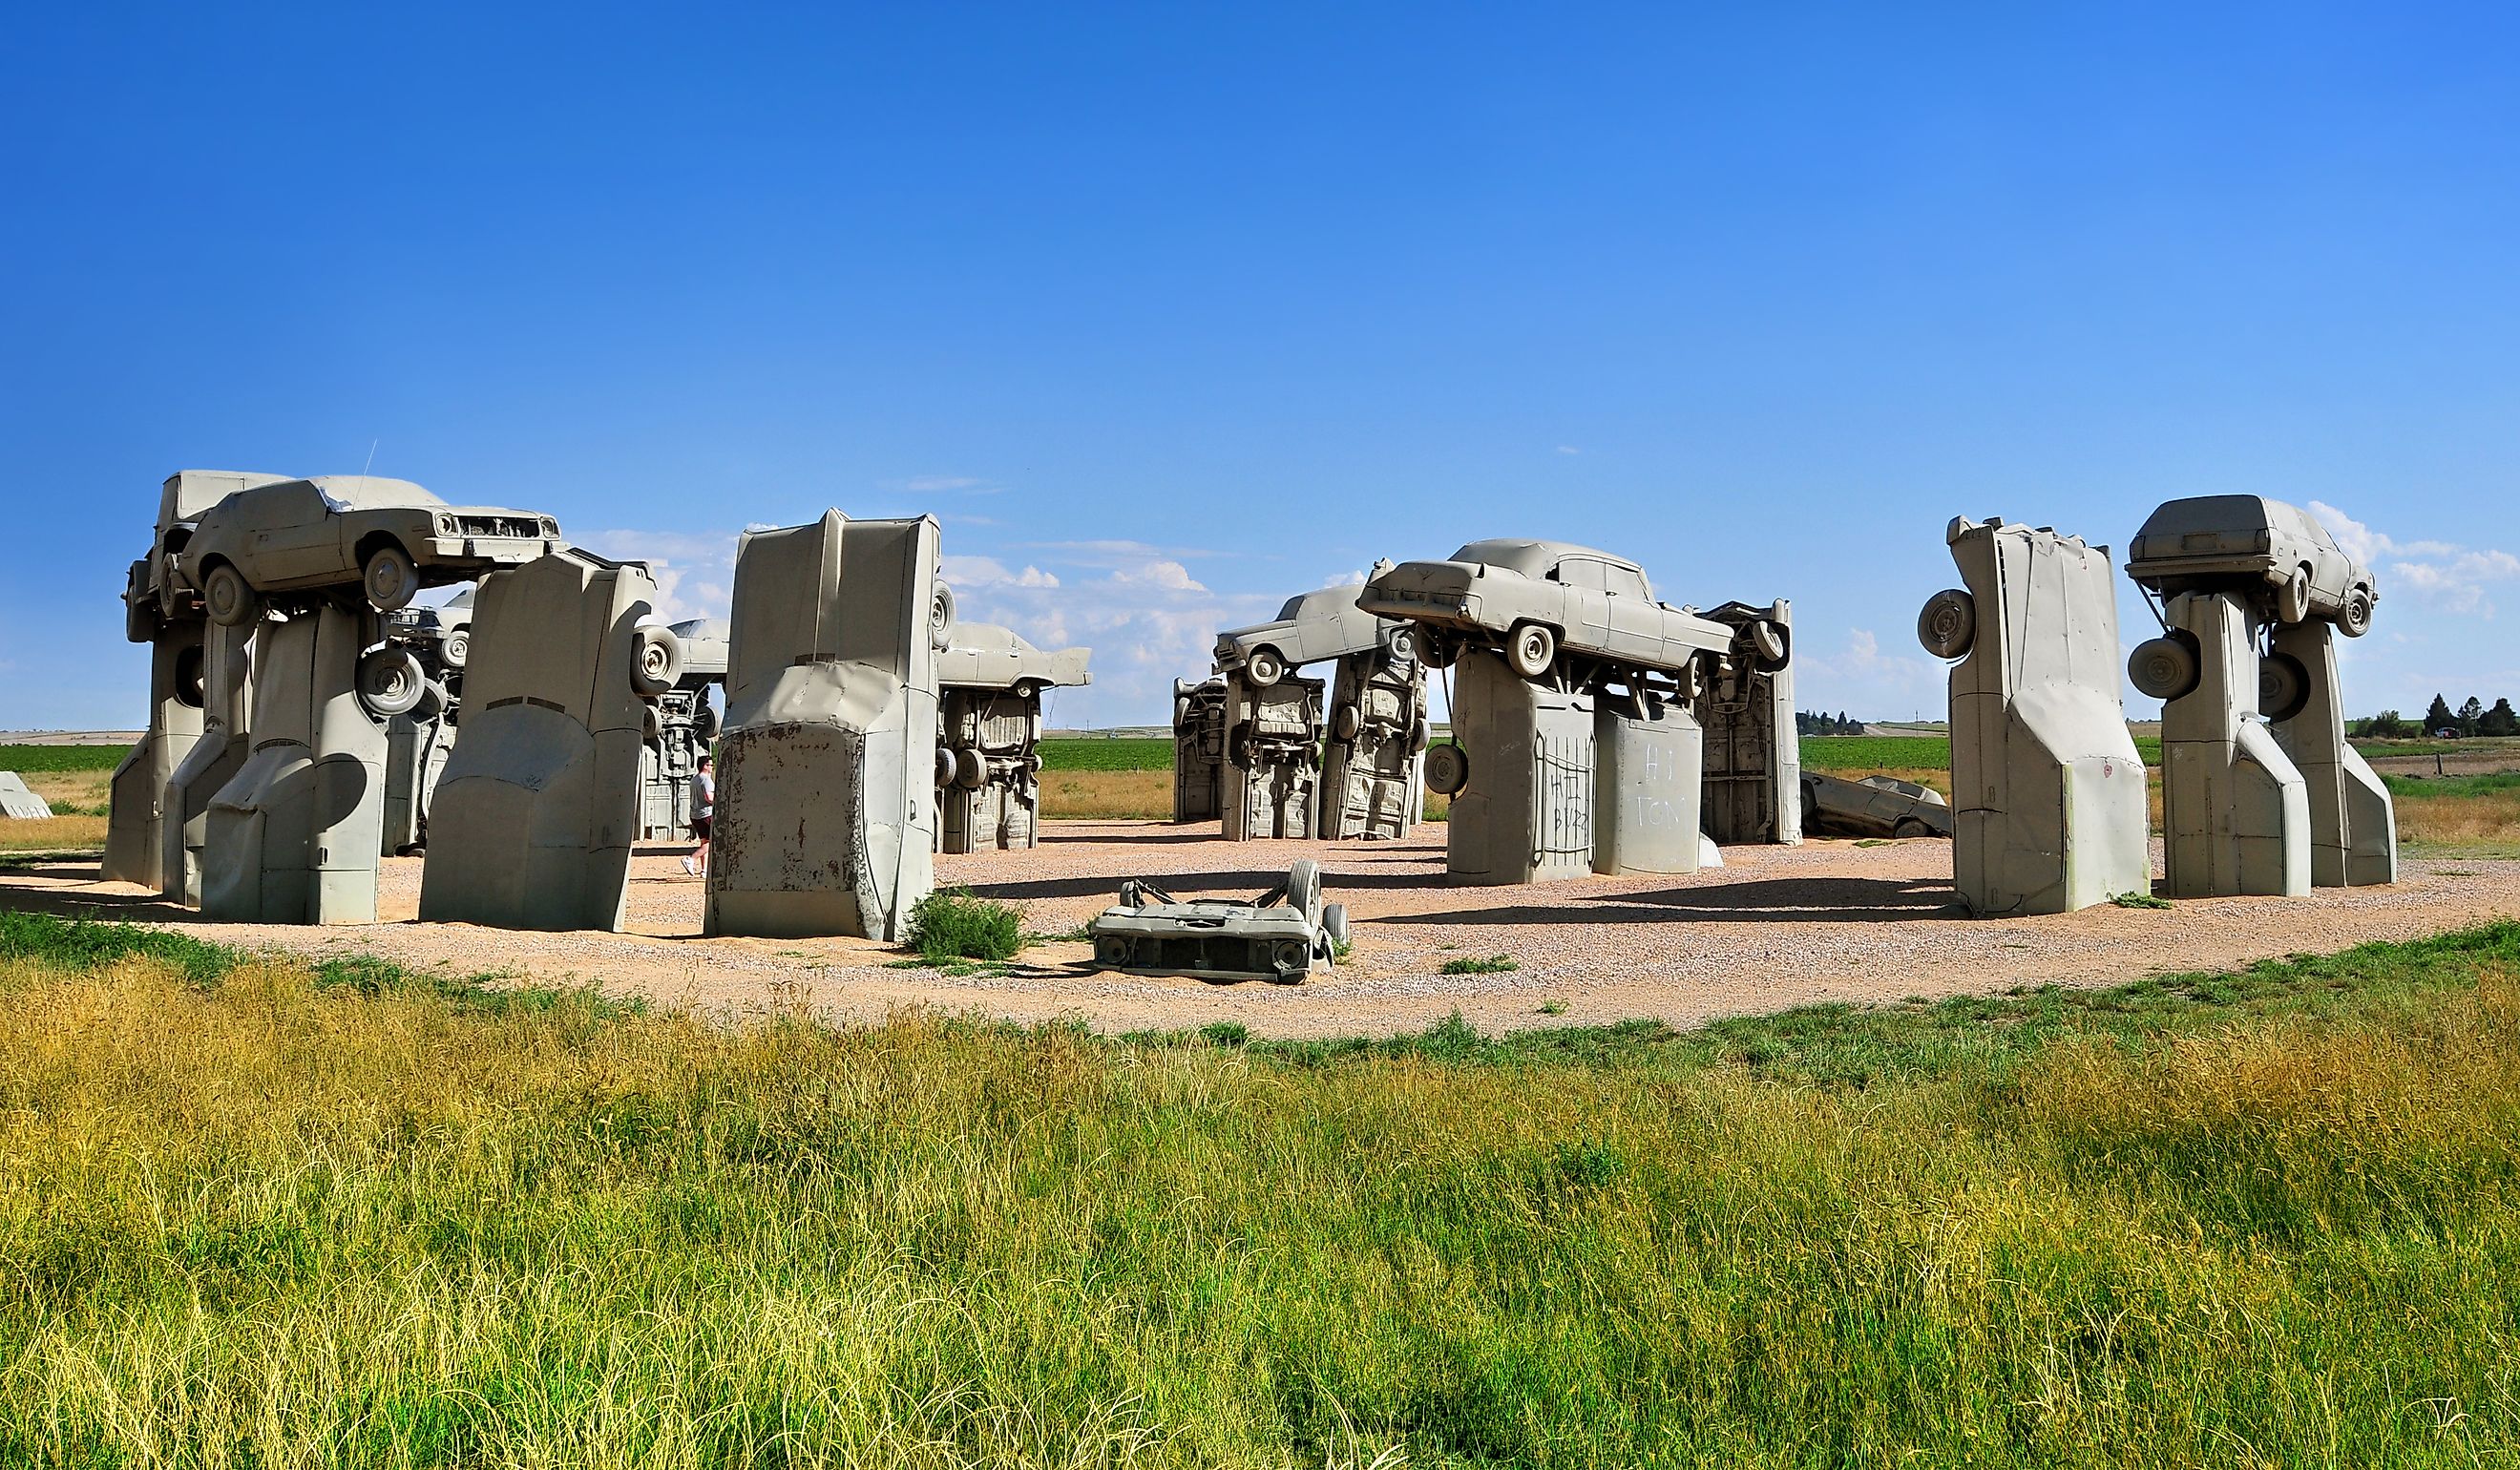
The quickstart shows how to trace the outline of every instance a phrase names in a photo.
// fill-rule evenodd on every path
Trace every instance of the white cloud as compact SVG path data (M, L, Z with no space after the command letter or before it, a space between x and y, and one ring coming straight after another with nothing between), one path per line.
M726 618L731 607L735 558L739 536L733 532L694 534L612 529L597 531L581 538L580 544L608 558L646 561L656 583L655 621L671 624L698 618ZM769 529L755 524L746 529Z
M1941 719L1947 692L1945 666L1920 655L1886 654L1874 630L1850 628L1839 650L1824 653L1798 638L1792 659L1797 707L1807 710L1845 710L1866 718L1904 718L1918 713ZM1818 631L1797 626L1797 635Z
M1016 571L1012 571L997 558L983 556L945 556L940 558L941 575L960 592L964 589L999 585L1056 588L1061 584L1056 575L1029 564Z
M1134 567L1125 566L1112 569L1109 581L1120 586L1148 586L1169 591L1205 593L1208 589L1190 575L1186 567L1176 560L1154 559Z
M2311 501L2309 508L2349 555L2377 570L2384 604L2392 589L2403 587L2428 607L2449 613L2492 617L2496 610L2487 591L2494 584L2520 580L2520 557L2496 549L2473 549L2454 543L2433 540L2401 541L2319 501Z
M1570 445L1560 444L1555 447L1555 452L1561 455L1575 456L1583 453L1582 449Z

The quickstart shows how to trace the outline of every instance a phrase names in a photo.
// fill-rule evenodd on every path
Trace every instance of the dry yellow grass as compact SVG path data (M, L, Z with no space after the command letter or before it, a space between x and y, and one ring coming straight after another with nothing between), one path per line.
M0 852L18 853L101 848L105 840L108 820L101 817L77 816L39 821L0 820Z
M65 804L102 808L110 802L112 773L107 771L39 771L22 774L22 779L30 790L58 808Z
M1041 779L1043 816L1055 819L1168 819L1172 814L1173 777L1170 771L1081 771L1045 773Z
M2520 844L2520 791L2499 791L2474 795L2398 795L2395 804L2400 836L2404 841L2450 846L2495 846Z

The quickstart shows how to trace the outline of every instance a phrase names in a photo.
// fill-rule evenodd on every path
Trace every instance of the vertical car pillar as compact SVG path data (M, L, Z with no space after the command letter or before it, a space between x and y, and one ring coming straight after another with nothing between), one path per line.
M1221 820L1223 809L1224 773L1226 765L1226 695L1223 676L1214 676L1196 685L1176 680L1174 703L1174 768L1175 776L1173 821L1178 824Z
M1704 788L1704 732L1684 700L1641 683L1641 687L1597 695L1593 870L1599 873L1690 873L1702 867L1701 801Z
M207 806L202 863L202 909L205 916L231 922L340 924L374 922L383 801L384 729L361 703L356 674L370 620L362 612L328 602L264 627L258 635L252 716L253 750Z
M203 627L199 619L156 623L151 643L151 705L148 732L118 765L112 779L109 826L102 869L104 878L161 888L168 783L198 740L202 731Z
M1919 640L1937 656L1958 659L1950 676L1955 879L1962 901L1979 917L2071 912L2150 887L2146 773L2125 722L2109 551L2047 529L1958 517L1947 529L1947 541L1966 586L1930 599L1919 617Z
M1796 844L1802 839L1801 773L1793 673L1789 662L1762 659L1747 646L1700 683L1693 712L1704 733L1704 782L1702 812L1705 832L1718 844ZM1764 623L1790 637L1791 603L1779 599L1765 607L1732 601L1701 615L1740 631Z
M1412 645L1404 638L1337 660L1332 677L1327 749L1321 783L1318 834L1328 839L1397 839L1406 836L1422 816L1424 802L1423 752L1429 740L1424 666L1405 651Z
M656 595L648 568L571 550L484 577L473 600L463 736L449 755L433 798L420 907L423 919L538 930L616 930L621 926L632 844L637 831L646 700L671 687L679 673L679 644L664 630L640 627Z
M1462 650L1454 667L1453 731L1466 768L1466 779L1453 797L1447 824L1447 880L1460 885L1515 884L1579 876L1594 870L1597 712L1590 694L1547 689L1518 677L1495 652L1475 648Z
M257 624L235 626L208 624L204 629L202 732L166 786L159 891L169 899L192 908L202 904L201 856L206 841L206 815L210 803L247 761L250 752L251 666Z
M2258 615L2247 600L2231 592L2190 592L2172 597L2165 607L2168 636L2138 649L2136 658L2179 656L2168 649L2182 647L2193 662L2182 692L2169 696L2163 710L2164 790L2168 890L2175 897L2248 895L2304 896L2313 887L2309 784L2259 713Z
M1261 688L1237 673L1227 676L1225 708L1227 764L1223 777L1222 835L1229 840L1312 837L1321 765L1323 681L1286 676Z
M746 534L738 553L715 831L704 918L706 933L769 936L852 935L895 942L904 937L913 905L932 891L938 694L935 655L951 637L952 603L937 578L940 532L934 519L847 521L834 510L813 525Z
M2314 886L2386 885L2397 881L2398 868L2393 799L2385 784L2346 739L2333 624L2323 621L2307 621L2277 628L2260 684L2262 701L2277 742L2303 775L2307 785Z

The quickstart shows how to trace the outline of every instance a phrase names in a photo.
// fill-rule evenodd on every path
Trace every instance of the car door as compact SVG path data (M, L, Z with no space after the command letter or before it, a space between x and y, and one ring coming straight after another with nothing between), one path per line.
M1592 656L1614 656L1622 652L1605 579L1609 567L1598 558L1571 557L1561 559L1551 575L1560 586L1565 611L1561 626L1562 644Z
M266 488L253 496L250 557L253 564L243 568L251 582L263 588L319 582L341 575L344 553L339 543L339 520L313 485L300 481Z

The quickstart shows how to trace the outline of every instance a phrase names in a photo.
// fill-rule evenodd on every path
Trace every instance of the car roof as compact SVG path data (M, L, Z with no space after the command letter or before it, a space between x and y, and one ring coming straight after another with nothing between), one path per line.
M1005 651L1038 651L1006 626L957 620L951 628L949 647L962 649Z
M1297 620L1318 609L1348 610L1356 608L1360 588L1352 584L1340 584L1298 595L1288 600L1281 608L1275 621L1284 622Z
M2310 512L2291 504L2257 495L2213 495L2178 499L2161 504L2146 519L2138 534L2145 537L2164 536L2175 537L2185 533L2265 525L2333 544L2325 528Z
M1596 559L1642 574L1642 568L1633 561L1599 550L1556 541L1500 538L1467 543L1455 553L1451 560L1483 563L1534 577L1545 577L1562 561L1569 558Z
M310 477L306 482L314 487L337 512L342 512L419 506L434 508L445 506L444 501L416 483L394 478L361 475Z

